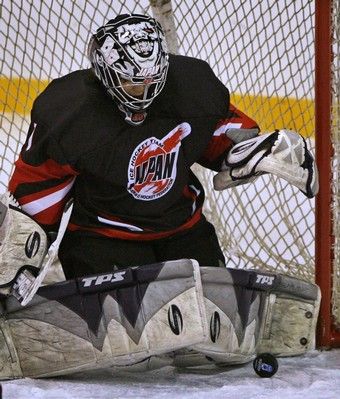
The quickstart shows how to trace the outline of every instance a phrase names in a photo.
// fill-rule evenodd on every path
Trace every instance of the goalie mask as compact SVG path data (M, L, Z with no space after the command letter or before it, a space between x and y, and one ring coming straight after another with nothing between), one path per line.
M104 85L111 96L118 101L118 105L133 113L143 112L163 89L166 79L168 67L168 55L163 30L157 21L151 17L137 14L125 14L117 17L98 29L91 39L89 45L88 54L96 75Z

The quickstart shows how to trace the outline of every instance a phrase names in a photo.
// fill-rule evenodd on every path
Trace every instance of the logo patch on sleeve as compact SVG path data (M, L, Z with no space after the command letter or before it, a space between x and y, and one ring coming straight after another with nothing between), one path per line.
M191 126L185 122L175 128L162 139L158 139L154 137L149 138L140 143L134 150L129 162L128 173L128 190L134 198L141 200L148 201L159 198L166 194L172 187L176 178L177 170L177 165L178 155L182 140L191 133Z

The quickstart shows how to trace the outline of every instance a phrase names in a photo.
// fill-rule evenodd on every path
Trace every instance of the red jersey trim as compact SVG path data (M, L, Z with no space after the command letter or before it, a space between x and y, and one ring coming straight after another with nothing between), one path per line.
M88 231L111 238L115 238L129 240L133 240L146 241L164 238L166 238L178 233L182 232L194 226L201 219L202 215L202 208L198 208L192 218L182 225L174 229L166 231L160 232L147 233L129 232L102 227L90 227L80 226L73 223L69 223L68 230L73 231Z
M18 159L15 163L16 168L12 178L9 184L10 191L13 192L16 190L17 186L23 183L27 184L28 183L42 182L49 179L59 179L64 177L68 175L75 176L80 173L74 170L69 164L61 165L51 159L48 160L39 165L35 166L25 163L20 155Z

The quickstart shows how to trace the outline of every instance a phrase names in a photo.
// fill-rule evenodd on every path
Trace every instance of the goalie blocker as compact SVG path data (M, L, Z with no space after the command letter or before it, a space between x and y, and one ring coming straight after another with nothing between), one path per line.
M1 304L0 343L1 379L53 376L91 369L109 367L148 367L155 365L193 366L210 363L223 364L243 363L252 360L256 353L269 352L280 356L301 354L312 348L320 298L319 290L316 285L289 277L252 271L199 266L196 261L186 259L125 269L115 272L86 277L41 287L28 305L24 306L13 296L3 299Z
M5 295L13 295L24 305L28 304L38 289L43 283L52 265L57 259L59 246L66 230L73 206L72 199L67 203L63 212L58 231L55 235L55 239L50 243L52 234L47 234L44 230L31 216L27 214L20 208L11 194L8 192L0 196L0 294Z
M21 210L12 196L8 192L0 196L0 293L3 295L13 294L20 281L34 281L40 272L43 261L48 251L49 241L49 237L40 225L34 221L31 217Z

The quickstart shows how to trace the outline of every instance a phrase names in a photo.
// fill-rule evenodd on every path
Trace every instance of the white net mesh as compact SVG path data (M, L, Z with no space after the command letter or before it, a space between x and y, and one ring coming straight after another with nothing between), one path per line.
M308 0L265 1L237 0L214 1L204 0L174 0L172 5L180 53L206 60L232 93L232 102L259 123L264 132L283 127L296 130L306 137L309 148L314 149L314 1ZM148 0L93 1L77 2L69 0L46 0L39 2L27 2L23 8L21 0L13 0L2 5L1 56L0 100L1 114L0 158L0 192L5 190L16 157L26 134L32 101L50 80L77 69L90 66L84 54L90 33L109 19L122 12L153 13ZM310 280L314 280L314 200L307 200L303 194L280 179L267 176L259 178L255 184L217 193L212 190L212 173L200 170L200 177L207 189L206 213L216 226L221 245L231 267L272 269ZM335 211L334 231L339 238L339 162L335 159L333 163L334 177ZM339 155L339 79L334 85L334 148ZM333 309L338 314L340 270L339 264L334 271ZM339 55L339 0L336 0L333 15L337 33L334 51ZM340 257L338 238L335 242L337 263ZM339 56L333 67L339 77ZM152 4L167 2L152 0Z
M211 2L197 1L186 5L177 1L174 8L181 53L207 59L221 79L229 87L235 105L255 118L264 131L284 127L299 131L308 139L309 146L313 147L314 126L313 117L314 80L311 72L314 68L313 3L309 1L261 2ZM314 274L314 201L307 200L300 192L281 180L266 176L257 180L256 185L241 187L208 197L206 210L220 233L220 241L232 267L258 267L262 269L275 269L281 272L293 273L303 278L312 279ZM201 172L206 186L211 187L212 173Z

